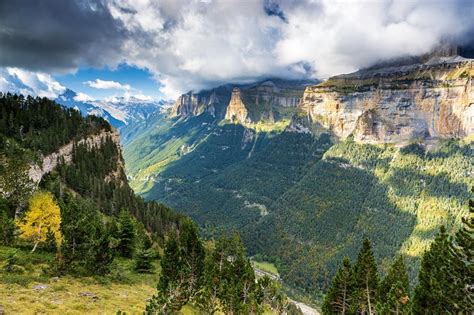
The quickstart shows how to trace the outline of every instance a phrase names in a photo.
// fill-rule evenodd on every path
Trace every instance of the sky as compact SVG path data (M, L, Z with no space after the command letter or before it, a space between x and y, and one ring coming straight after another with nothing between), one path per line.
M427 53L445 41L460 43L474 40L474 1L468 0L364 0L112 0L0 0L0 91L12 91L55 98L69 88L75 91L80 100L103 99L119 96L134 96L145 100L173 98L190 90L197 91L226 83L238 83L249 82L266 77L281 77L290 79L325 78L333 75L350 72L390 59Z

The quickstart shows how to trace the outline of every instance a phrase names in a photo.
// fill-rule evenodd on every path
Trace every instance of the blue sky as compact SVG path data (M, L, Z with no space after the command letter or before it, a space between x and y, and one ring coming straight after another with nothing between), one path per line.
M124 85L128 84L131 88L130 94L142 94L158 99L164 98L162 94L159 90L160 86L158 82L153 79L153 75L146 69L141 69L124 64L120 64L116 69L111 69L107 67L101 69L91 68L80 68L77 72L64 75L53 76L60 84L69 88L77 92L85 93L95 99L101 99L112 96L120 96L124 94L124 89L99 89L91 87L87 82L94 81L98 79L105 81L113 81Z

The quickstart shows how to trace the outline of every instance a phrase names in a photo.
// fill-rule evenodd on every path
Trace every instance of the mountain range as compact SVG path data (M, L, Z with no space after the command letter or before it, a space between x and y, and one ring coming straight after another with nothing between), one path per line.
M82 100L77 93L70 89L67 89L54 100L61 105L79 110L84 115L93 115L104 118L113 126L117 128L128 125L135 122L139 122L145 120L154 112L160 108L169 105L169 101L161 100L158 101L138 98L133 96L127 97L115 97L105 100Z

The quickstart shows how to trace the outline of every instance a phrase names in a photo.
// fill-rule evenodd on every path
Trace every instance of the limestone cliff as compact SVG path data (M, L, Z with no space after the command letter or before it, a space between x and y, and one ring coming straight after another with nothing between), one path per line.
M189 93L181 95L176 101L172 108L172 112L171 116L175 117L176 116L185 116L192 115L196 116L202 114L206 109L207 103L210 101L204 97L202 97L198 94L194 94L190 92Z
M249 122L248 111L243 102L241 96L241 90L237 87L233 89L230 101L227 107L225 118L226 120L242 122Z
M236 122L245 123L255 123L263 121L271 123L284 119L290 119L293 113L296 111L304 92L305 87L316 82L311 80L294 80L272 79L250 84L228 84L209 90L205 90L198 93L194 93L190 92L182 95L177 99L171 111L171 117L184 117L197 116L207 112L219 120L223 119Z
M337 137L345 138L352 134L356 141L374 143L404 143L425 138L441 138L462 137L474 133L474 95L472 77L474 75L473 60L457 56L450 57L435 57L425 63L405 66L385 67L359 71L352 74L337 76L317 85L306 88L300 108L313 124L329 130Z
M288 81L276 79L272 79L242 88L235 88L228 106L225 118L227 120L243 123L273 123L285 119L289 120L294 115L297 110L303 95L305 87L308 85L308 81Z
M76 142L73 141L63 146L56 151L46 156L42 157L40 165L36 164L30 166L28 173L29 178L36 184L40 182L43 176L52 171L56 168L62 159L67 164L71 163L73 158L72 153L74 144L86 144L90 148L99 146L105 139L109 137L119 146L120 142L118 131L114 130L112 132L104 131L98 134L89 136ZM117 172L108 176L110 179L114 177L119 177L119 172L124 166L122 160L117 167Z
M222 103L228 102L228 97L222 93L226 93L228 89L224 89L226 91L222 91L223 89L214 89L216 90L205 91L197 93L189 92L180 96L175 102L171 110L170 117L183 117L196 116L200 115L204 113L208 113L214 117L221 114L222 110L219 111Z

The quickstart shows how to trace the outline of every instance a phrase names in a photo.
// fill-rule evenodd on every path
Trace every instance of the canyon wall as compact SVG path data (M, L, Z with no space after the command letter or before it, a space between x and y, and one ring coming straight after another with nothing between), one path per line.
M356 141L372 143L403 143L426 138L461 138L474 132L474 94L472 78L474 73L472 60L459 57L433 59L424 64L362 71L347 75L337 76L315 86L307 87L300 108L307 116L311 123L327 129L340 139L352 135Z

